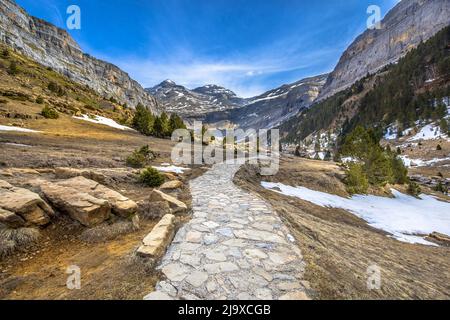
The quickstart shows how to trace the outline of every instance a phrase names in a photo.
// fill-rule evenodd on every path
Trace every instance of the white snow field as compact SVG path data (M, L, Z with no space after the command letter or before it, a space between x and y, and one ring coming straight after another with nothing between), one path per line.
M436 158L429 160L416 159L412 159L405 155L401 155L403 156L399 156L399 157L403 162L406 167L420 167L431 166L438 163L446 161L450 161L450 157L444 158Z
M104 125L121 130L135 130L133 129L119 124L113 120L108 118L96 115L95 118L92 118L87 115L83 115L79 117L77 116L72 117L79 120L82 120L98 124Z
M8 126L0 125L0 131L12 131L17 132L34 133L39 133L40 131L33 130L19 127L12 126Z
M427 140L433 140L443 138L447 137L446 136L445 134L441 133L440 127L434 124L429 124L425 126L418 132L418 133L409 139L408 140L408 141Z
M168 165L170 166L164 166L160 167L156 166L153 166L153 168L161 172L166 172L179 174L183 174L185 170L190 170L189 168L185 168L172 165Z
M404 194L392 189L394 198L390 198L368 195L356 195L350 198L344 198L339 196L313 190L303 187L294 187L285 185L281 183L276 183L262 182L261 185L265 188L284 195L296 197L310 202L323 207L341 208L365 220L370 225L374 227L390 233L395 238L400 241L411 243L417 243L427 245L436 245L426 240L420 235L427 235L433 232L439 232L450 236L450 203L440 201L433 197L428 195L420 195L420 199Z

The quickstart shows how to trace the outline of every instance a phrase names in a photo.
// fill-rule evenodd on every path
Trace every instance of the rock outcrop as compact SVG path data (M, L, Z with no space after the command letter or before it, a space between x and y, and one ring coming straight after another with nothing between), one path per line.
M51 182L43 180L35 180L30 182L30 185L40 189L41 192L54 208L62 212L69 214L72 219L76 220L85 226L92 227L101 223L109 218L111 213L124 218L132 217L137 213L138 207L135 202L115 191L106 187L98 182L79 176L69 179L55 182Z
M15 187L5 181L0 180L0 222L12 228L34 225L41 226L48 224L54 213L51 207L37 194L26 189Z
M41 183L40 186L41 191L49 201L54 208L69 215L73 219L88 227L92 227L101 223L108 219L110 217L111 207L108 201L104 199L99 199L92 196L87 193L75 188L67 186L63 186L53 183Z
M304 79L291 84L287 84L275 89L266 92L259 96L253 98L247 99L245 107L219 112L212 112L206 115L205 122L216 125L218 128L237 127L244 129L261 129L265 128L270 129L291 118L301 111L308 108L318 96L325 82L328 74L318 76Z
M161 191L157 190L153 190L149 198L150 202L168 202L169 205L173 213L182 213L188 210L186 204L171 196L166 194Z
M137 253L138 255L155 259L160 258L165 252L167 247L173 239L175 230L174 222L175 220L175 216L170 214L164 216L148 235L143 239L143 244L138 248Z
M81 176L55 183L59 186L75 188L92 196L99 199L105 199L110 203L111 207L112 213L125 218L129 217L136 214L138 208L136 203L128 198L113 190L108 188L97 182L86 178Z
M450 24L450 1L446 0L402 0L383 18L381 30L367 30L354 41L344 53L334 71L330 74L318 100L328 97L348 87L358 80L365 76L376 72L388 64L395 63L409 51L428 39L442 29Z
M154 112L158 112L157 100L148 93L126 73L116 66L107 62L99 60L84 53L76 42L66 31L38 18L28 15L25 10L16 4L14 0L0 0L0 42L4 43L41 64L50 67L74 81L88 86L106 98L113 97L122 103L126 103L134 108L138 103L142 103Z

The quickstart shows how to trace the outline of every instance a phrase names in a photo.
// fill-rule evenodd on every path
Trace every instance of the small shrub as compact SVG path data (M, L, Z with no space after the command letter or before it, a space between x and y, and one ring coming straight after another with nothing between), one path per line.
M40 235L39 230L31 228L22 228L16 229L2 228L0 231L0 257L4 257L9 255L13 253L18 250L23 249L37 241Z
M11 61L11 62L7 71L9 75L17 75L19 73L19 69L16 62L15 61Z
M127 157L126 161L127 165L133 167L137 168L141 168L149 164L149 162L155 158L156 157L153 151L151 151L148 145L144 146L139 149L134 151L131 155Z
M149 167L141 171L139 179L140 182L150 187L157 187L161 186L164 182L165 180L164 176L155 169L151 167Z
M43 104L44 103L44 99L40 96L36 98L35 102L38 104Z
M131 221L118 221L111 224L106 223L87 229L80 234L80 239L85 242L90 243L95 243L113 240L119 236L131 233L137 230Z
M6 48L5 47L2 51L2 57L7 58L10 56L10 53L8 49Z
M42 109L41 114L41 115L45 117L47 119L58 119L59 117L59 116L58 112L54 109L47 106L46 106Z
M365 173L362 165L358 163L350 163L347 171L346 172L346 178L345 182L347 186L347 189L350 194L366 194L368 190L369 185L369 181Z
M58 83L52 81L52 82L49 83L48 88L50 91L56 94L61 97L62 96L66 94L65 89L61 86L57 84Z
M421 189L419 185L416 182L410 181L408 185L408 187L407 191L410 195L417 196L421 193Z
M441 151L442 149L441 145L439 143L436 148L437 151Z
M440 192L446 194L448 193L448 188L443 184L442 183L440 180L439 183L432 189L435 191Z

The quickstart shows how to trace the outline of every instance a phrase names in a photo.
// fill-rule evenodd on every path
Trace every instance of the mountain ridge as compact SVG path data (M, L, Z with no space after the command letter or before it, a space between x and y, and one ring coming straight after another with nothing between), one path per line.
M111 63L93 57L83 52L77 42L65 31L42 19L31 16L13 0L0 0L0 41L41 64L47 66L81 84L86 85L105 97L113 98L131 107L135 107L138 103L142 103L155 113L160 112L156 99L147 93L138 82L132 79L127 73Z
M336 67L329 76L325 85L318 98L318 102L347 88L366 75L375 73L387 65L396 62L408 52L422 42L427 40L443 28L450 24L450 0L401 0L394 8L389 11L381 23L382 29L367 30L358 36L343 53Z

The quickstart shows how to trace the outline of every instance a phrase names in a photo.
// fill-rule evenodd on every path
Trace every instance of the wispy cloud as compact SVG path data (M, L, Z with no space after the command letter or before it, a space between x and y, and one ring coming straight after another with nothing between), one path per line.
M112 62L125 70L145 87L151 87L166 79L169 79L189 88L193 88L207 84L215 84L223 86L232 90L242 97L252 97L274 87L265 80L271 77L275 77L279 74L292 72L298 74L314 66L324 65L330 68L329 59L330 55L334 56L342 48L327 48L309 52L303 52L300 48L285 44L278 44L271 47L238 54L226 59L214 58L197 54L183 48L163 59L150 57L145 58L134 56L109 57L99 54L102 58ZM301 80L295 77L292 81ZM308 77L313 74L304 74Z

